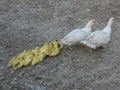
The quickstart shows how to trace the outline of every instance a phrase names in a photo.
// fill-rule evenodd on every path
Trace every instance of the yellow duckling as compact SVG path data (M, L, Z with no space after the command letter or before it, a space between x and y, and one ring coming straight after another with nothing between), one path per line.
M43 56L35 55L37 56L34 56L32 60L31 65L34 65L40 62L40 60L43 60Z
M11 66L15 68L15 69L21 67L23 64L24 59L27 53L27 50L24 50L20 55L16 57L15 55L10 61L8 65L8 66L12 67ZM19 63L19 67L18 65ZM22 62L22 63L21 64L21 62Z
M63 46L64 45L57 40L54 40L53 44L54 46L60 48L58 49L62 49Z
M53 46L52 51L49 55L50 56L55 56L59 53L59 49L55 47L54 48Z
M59 41L58 43L58 40L54 40L53 43L54 45L58 45Z
M39 56L39 62L43 61L43 60L45 56L44 54L39 54L38 58Z
M21 53L20 54L17 58L21 58L21 59L25 57L27 53L27 50L25 50Z
M45 43L43 47L39 49L41 50L40 51L38 55L35 55L32 61L31 65L34 65L40 62L44 59L45 56L49 55L49 53L50 49L48 48L50 48L48 43ZM50 47L52 45L51 43Z
M43 47L39 49L37 48L36 47L36 51L40 51L38 52L36 52L31 63L31 65L34 65L42 61L45 56L48 55L48 43L45 43Z
M10 68L13 64L13 62L18 58L15 56L9 61L8 65Z
M13 65L12 65L14 69L18 69L22 67L23 65L24 67L24 59L19 59L21 58L17 59L13 61Z
M41 48L37 47L33 50L31 51L36 55L38 55L40 51L40 49Z
M49 47L48 51L49 49L49 55L52 51L53 45L52 43L49 43Z
M32 62L33 56L34 56L32 51L28 51L27 56L25 58L24 62L24 66L26 66Z
M8 65L8 66L12 66L14 69L18 69L24 66L26 66L31 63L31 65L34 65L42 61L44 58L45 57L48 55L49 56L54 56L58 54L59 54L60 51L62 47L62 44L60 43L56 40L52 43L47 44L49 43L45 43L43 47L39 48L40 47L37 47L33 50L27 50L29 51L25 50L21 53L17 57L15 56L11 59Z
M40 49L40 53L38 54L42 54L45 58L46 55L49 55L49 44L47 43L45 43L43 47Z
M62 49L62 44L59 43L58 40L55 40L53 43L52 53L51 51L50 56L54 56L58 54L59 54L61 47Z
M24 61L19 61L21 62L17 62L20 63L13 69L17 69L15 70L19 69L24 66Z

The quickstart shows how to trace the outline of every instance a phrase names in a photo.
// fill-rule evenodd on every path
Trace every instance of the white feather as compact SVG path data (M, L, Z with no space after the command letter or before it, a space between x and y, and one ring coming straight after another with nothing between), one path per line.
M67 45L72 45L78 43L80 42L78 41L83 41L84 40L90 35L91 31L91 26L93 25L93 21L96 21L94 20L90 20L85 27L86 28L80 29L75 29L69 33L62 39L61 38L60 42Z
M87 36L89 37L85 39L87 40L81 41L79 42L82 43L87 46L93 49L96 49L96 47L104 46L105 45L110 41L111 33L111 26L113 21L113 17L112 19L111 17L106 27L102 30L96 31L90 34L90 36Z

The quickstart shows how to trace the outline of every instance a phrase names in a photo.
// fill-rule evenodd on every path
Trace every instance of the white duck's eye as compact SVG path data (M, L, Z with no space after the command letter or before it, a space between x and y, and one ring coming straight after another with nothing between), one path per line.
M115 18L112 18L113 21L115 21Z
M96 21L94 20L93 19L92 23L96 24Z

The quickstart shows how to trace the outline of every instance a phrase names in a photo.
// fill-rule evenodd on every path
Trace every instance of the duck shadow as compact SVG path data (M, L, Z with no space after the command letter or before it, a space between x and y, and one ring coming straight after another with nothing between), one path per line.
M74 45L73 48L76 47L78 47L77 50L79 48L85 51L86 52L93 52L95 53L100 52L98 53L102 52L106 52L109 48L109 46L106 48L101 46L95 49L92 49L84 45L80 44L79 47L78 45Z

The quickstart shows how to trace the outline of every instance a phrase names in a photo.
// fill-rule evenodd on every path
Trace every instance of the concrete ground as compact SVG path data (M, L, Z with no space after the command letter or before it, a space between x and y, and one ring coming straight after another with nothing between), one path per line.
M0 90L120 90L120 0L0 0ZM107 25L108 19L113 16L117 18L116 23L113 23L112 30L112 35L110 43L107 45L110 47L105 50L101 49L91 51L86 47L72 46L73 50L68 50L63 48L59 56L53 57L48 57L41 63L37 65L33 66L29 66L21 69L17 71L12 68L8 68L7 65L9 61L13 56L18 54L24 50L32 49L38 46L42 46L45 42L49 42L55 39L61 39L65 35L74 29L80 27L84 27L88 20L92 19L96 19L99 24L92 27L94 32L95 28L102 29Z

